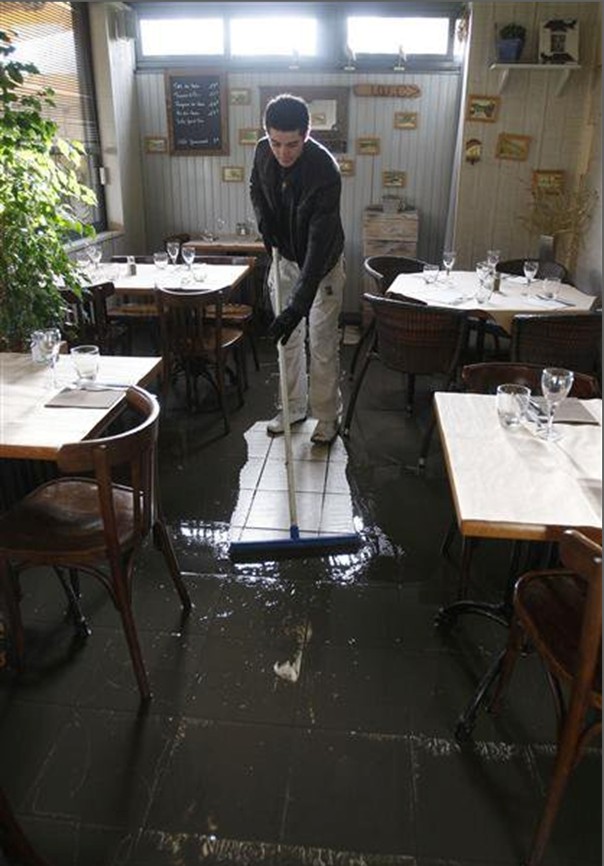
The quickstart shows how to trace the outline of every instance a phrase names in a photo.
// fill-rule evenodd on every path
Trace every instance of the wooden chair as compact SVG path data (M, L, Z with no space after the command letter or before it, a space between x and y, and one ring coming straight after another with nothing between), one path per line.
M106 587L120 615L141 697L145 701L152 697L138 639L131 602L134 564L142 544L152 530L156 544L163 554L184 611L188 611L191 605L167 531L159 512L156 466L159 407L155 398L141 388L131 386L126 393L126 404L137 419L136 426L116 435L64 445L58 452L55 464L64 475L38 487L0 517L0 590L4 594L18 665L23 665L24 633L19 604L18 578L28 567L44 565L54 568L60 575L67 570L73 584L81 572L93 575ZM62 580L64 586L69 593L69 582Z
M373 295L365 294L364 299L370 304L375 317L376 333L376 350L366 354L363 364L356 376L343 425L343 435L349 435L354 410L360 389L371 360L376 356L387 367L407 374L407 413L412 412L415 375L441 375L444 381L443 389L448 391L455 381L461 358L466 346L468 330L467 314L462 311L409 303ZM433 417L423 438L418 464L420 470L424 468L428 449L435 422Z
M563 282L569 282L567 268L560 263L549 260L539 261L539 267L535 279L558 278ZM516 276L524 276L524 263L525 259L510 259L512 260L500 261L496 266L496 271L500 273Z
M541 395L541 377L543 369L542 365L508 362L486 362L464 366L461 371L461 383L465 390L475 393L495 393L498 385L506 383L513 383L528 386L534 395ZM589 399L601 397L600 385L596 377L581 373L575 373L573 385L569 395L580 399Z
M560 542L559 551L562 569L530 572L520 577L515 586L513 602L513 617L500 676L491 705L491 712L499 712L502 697L525 641L534 647L544 665L554 701L558 724L556 757L543 808L527 861L527 866L537 866L541 861L555 821L569 778L589 741L601 731L602 692L601 688L602 616L602 547L576 530L565 530Z
M602 311L583 314L569 314L565 313L526 315L515 315L512 321L510 360L547 366L557 366L589 374L601 373L602 323Z
M384 296L398 274L403 273L421 273L425 262L418 259L398 256L380 255L366 257L363 264L365 272L373 279L375 290L374 294ZM354 352L349 373L349 378L353 379L360 356L363 348L368 347L368 351L372 351L374 347L375 331L375 320L369 304L364 304L364 325L360 339Z
M234 359L234 374L239 400L239 405L243 405L243 364L241 356L243 341L243 331L238 328L223 326L222 315L222 303L223 289L208 291L157 289L155 295L159 317L163 370L162 392L166 401L170 385L181 373L185 379L187 406L189 411L200 408L198 385L199 376L205 378L215 392L223 418L226 434L230 429L225 397L225 378L228 358ZM208 307L211 311L211 316L207 314Z
M154 345L159 345L157 322L157 313L152 292L145 294L138 293L131 296L121 293L107 309L107 315L110 321L115 322L127 329L129 350L132 344L133 329L137 326L144 326L146 332L150 334ZM153 256L145 255L134 256L136 264L154 264ZM127 255L114 255L110 260L115 263L126 263Z
M250 271L244 280L232 291L223 303L222 312L223 323L228 326L238 327L243 331L245 339L248 342L256 370L260 369L258 354L254 336L255 328L255 313L257 304L256 289L256 257L252 256L222 255L196 255L195 263L239 265L249 266ZM206 312L211 318L212 314L211 309Z
M83 287L79 295L68 289L60 289L65 305L66 317L62 330L69 347L79 344L91 343L99 346L102 353L112 354L121 343L126 344L128 337L127 328L117 319L110 316L108 299L114 295L115 290L113 282L105 282Z

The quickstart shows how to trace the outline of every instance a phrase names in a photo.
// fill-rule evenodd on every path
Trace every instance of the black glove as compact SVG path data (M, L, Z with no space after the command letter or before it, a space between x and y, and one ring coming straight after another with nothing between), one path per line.
M276 343L280 341L282 345L286 345L292 333L302 318L301 314L291 307L287 307L273 321L268 330L268 335Z

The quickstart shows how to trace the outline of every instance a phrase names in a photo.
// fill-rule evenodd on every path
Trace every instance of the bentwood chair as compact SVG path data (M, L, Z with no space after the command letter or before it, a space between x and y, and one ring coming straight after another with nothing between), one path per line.
M565 266L560 263L549 260L540 261L536 277L540 280L549 278L554 279L558 278L563 282L568 282L568 272ZM496 271L502 274L506 274L514 276L524 276L524 263L525 259L513 259L509 260L501 261L496 265Z
M411 303L373 295L365 294L364 298L370 305L375 318L376 334L376 350L366 354L362 367L357 373L347 409L342 434L348 437L357 399L370 362L376 357L388 368L407 374L407 393L406 410L410 414L413 404L413 388L416 375L440 376L443 381L443 390L449 390L455 382L461 359L467 343L468 327L467 312ZM421 471L424 467L435 422L433 415L421 444L418 466Z
M134 426L114 435L63 445L57 454L56 464L62 475L38 487L0 517L0 590L4 596L18 667L22 666L25 646L24 631L20 610L19 579L30 566L48 566L55 570L68 594L73 612L79 608L73 587L78 585L80 572L94 576L103 584L119 612L141 698L144 702L152 696L138 638L132 604L132 590L135 561L144 541L152 531L155 545L161 550L184 611L189 611L191 604L159 506L156 468L159 407L155 398L140 387L129 387L125 396L129 417L135 418Z
M398 256L384 255L376 255L365 258L363 265L365 271L374 283L374 294L384 296L398 274L403 273L421 273L425 262L418 259ZM362 350L367 346L367 351L373 351L375 338L375 320L369 304L364 304L364 326L353 356L349 373L349 378L353 379Z
M601 373L602 327L602 313L599 311L582 314L558 313L554 314L516 315L512 321L510 360L547 366L563 367L578 372L593 374Z
M222 317L224 325L238 327L243 331L245 339L248 342L256 370L260 369L258 354L254 337L255 325L254 317L257 304L255 285L256 275L255 276L256 257L252 256L224 255L196 255L194 263L238 265L248 266L250 270L244 281L230 293L227 299L223 302ZM207 313L211 318L212 312L210 308Z
M491 712L499 712L503 693L526 642L533 647L543 663L553 699L557 718L556 756L542 811L525 866L537 866L541 862L557 816L569 778L590 740L601 732L602 693L601 686L602 615L602 546L578 531L568 529L564 533L558 546L562 568L529 572L520 577L515 586L513 601L513 615L507 647L502 663L500 676L491 705Z
M223 289L208 291L157 289L155 295L159 318L163 368L162 393L167 402L169 387L182 375L185 380L187 408L192 411L201 407L198 391L198 381L201 376L209 383L217 398L227 434L230 429L227 410L225 378L228 370L235 379L240 406L243 405L243 331L238 328L223 325L222 315ZM234 361L231 367L226 366L229 360Z

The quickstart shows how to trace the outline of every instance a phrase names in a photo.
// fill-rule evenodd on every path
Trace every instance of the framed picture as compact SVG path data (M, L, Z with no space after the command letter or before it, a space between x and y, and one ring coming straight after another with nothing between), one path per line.
M553 194L564 192L565 178L565 172L561 170L535 170L532 175L532 191Z
M244 182L244 166L222 166L222 182Z
M467 104L466 121L495 122L498 116L500 101L500 97L493 96L469 95Z
M239 144L246 146L255 146L263 134L262 130L255 128L241 128L239 131Z
M380 155L380 139L375 137L361 137L357 139L357 153L360 155Z
M346 157L336 157L340 170L341 176L354 176L355 172L355 164L354 159Z
M394 128L405 130L417 129L418 123L418 112L395 112L394 117Z
M554 64L561 65L578 63L579 57L579 23L577 19L563 19L559 18L541 22L539 42L539 62L543 64Z
M251 101L251 93L249 88L229 88L229 105L249 105Z
M523 161L527 160L531 139L529 136L501 133L498 137L495 156L500 159Z
M392 188L403 188L406 184L406 173L403 171L389 171L382 171L382 186Z
M168 152L167 138L158 136L147 136L144 140L144 147L145 153L154 154L160 153L161 154Z

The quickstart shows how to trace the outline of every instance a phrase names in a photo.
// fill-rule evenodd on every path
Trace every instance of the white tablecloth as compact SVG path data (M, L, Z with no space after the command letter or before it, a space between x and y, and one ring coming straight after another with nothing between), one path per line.
M190 288L196 290L213 290L235 286L250 270L247 265L217 265L197 264L190 270L184 265L169 265L163 269L151 264L136 264L137 272L134 276L127 273L127 265L123 263L110 263L100 265L93 275L93 282L112 281L117 291L125 294L129 293L152 292L157 285L166 288Z

